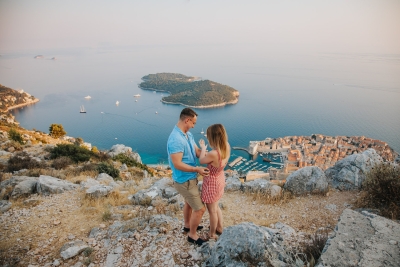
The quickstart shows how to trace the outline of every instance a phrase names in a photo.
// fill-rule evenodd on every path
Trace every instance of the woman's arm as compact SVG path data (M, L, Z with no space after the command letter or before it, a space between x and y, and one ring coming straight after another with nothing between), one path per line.
M202 138L199 142L201 148L200 157L199 155L199 160L200 164L206 164L210 163L215 160L215 155L216 155L215 151L207 152L207 146Z

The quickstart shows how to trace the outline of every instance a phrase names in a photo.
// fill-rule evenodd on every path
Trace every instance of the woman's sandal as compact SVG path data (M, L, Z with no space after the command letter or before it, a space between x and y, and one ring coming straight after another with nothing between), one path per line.
M216 229L216 233L218 236L222 234L222 232L220 232L217 230ZM210 230L210 227L209 228Z
M214 242L218 241L218 237L216 236L214 237L210 237L209 236L208 241L216 241Z

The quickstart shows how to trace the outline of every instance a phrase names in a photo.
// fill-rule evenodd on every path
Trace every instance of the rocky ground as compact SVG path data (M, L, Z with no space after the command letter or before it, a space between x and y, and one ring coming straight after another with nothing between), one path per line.
M0 220L0 236L1 256L3 261L16 266L110 266L110 256L110 246L123 253L116 253L120 258L120 266L131 266L135 263L141 263L137 266L191 266L200 265L194 246L188 243L185 235L182 231L183 224L181 210L172 205L167 206L162 209L132 205L121 206L112 208L109 220L104 221L104 213L99 213L95 207L88 207L82 192L76 190L61 194L46 196L33 195L26 199L21 199L15 202L12 209L1 215ZM251 222L273 228L273 224L280 222L286 223L305 236L309 233L314 233L319 227L334 227L342 211L352 203L356 197L354 193L331 190L327 196L313 195L293 198L282 203L269 204L253 194L236 192L226 193L221 201L226 227L238 224L242 222ZM121 237L117 234L110 236L106 231L96 236L90 235L92 229L97 227L99 231L107 229L112 232L109 227L119 221L129 221L133 218L148 218L155 214L165 214L177 219L155 228L145 224L140 227L130 236ZM60 249L66 243L74 240L81 240L89 244L86 254L82 253L78 256L65 260L60 256ZM206 227L210 224L206 213L201 223ZM208 233L204 229L201 234L205 239Z
M151 178L148 172L136 167L128 167L115 160L109 160L113 166L119 169L121 181L93 170L81 171L84 166L94 165L98 162L74 164L56 171L48 157L48 149L61 141L39 132L20 130L26 142L23 146L8 140L7 129L0 126L0 159L1 175L0 196L5 200L0 200L0 255L0 266L92 266L214 266L221 256L215 251L224 251L231 262L248 262L250 267L255 260L265 263L264 259L256 259L257 255L247 256L256 250L271 256L275 266L283 266L276 256L286 256L302 242L309 240L311 236L324 231L332 233L341 217L345 232L352 227L363 233L357 222L365 221L367 226L376 221L378 226L367 230L377 235L353 242L352 238L333 240L331 244L337 244L338 249L325 256L328 260L340 258L340 262L346 262L347 258L334 253L352 256L351 264L338 266L352 266L363 259L355 257L365 252L351 252L355 248L380 247L379 258L374 262L383 262L388 245L391 252L391 262L398 262L400 258L400 237L392 234L393 229L400 229L398 222L390 223L373 218L368 214L355 221L356 215L346 212L349 222L342 219L347 208L353 208L359 196L359 190L365 175L380 158L373 150L350 156L325 172L316 167L306 167L290 175L282 188L264 179L243 183L234 174L227 178L226 192L220 202L226 231L217 242L211 240L209 245L198 248L186 241L186 235L183 231L182 199L172 187L168 172L164 170L154 170L155 176ZM45 169L18 171L12 174L4 172L9 158L19 151L23 151L33 158L46 163ZM57 180L67 184L68 191L54 190L48 185L49 192L34 195L46 181L50 184ZM124 152L140 163L140 156L124 145L116 145L116 150L111 149L112 156ZM199 234L206 240L209 218L206 212L201 223L205 227ZM235 249L246 249L247 244L250 249L236 259ZM204 253L212 253L216 258L205 261ZM29 194L12 196L17 188ZM12 185L6 183L12 177L19 181ZM301 196L287 195L286 192L297 193ZM305 266L301 263L285 266ZM341 191L337 189L353 189L350 191ZM346 232L337 236L349 236ZM385 240L386 244L380 244L379 240ZM234 248L236 241L241 243Z

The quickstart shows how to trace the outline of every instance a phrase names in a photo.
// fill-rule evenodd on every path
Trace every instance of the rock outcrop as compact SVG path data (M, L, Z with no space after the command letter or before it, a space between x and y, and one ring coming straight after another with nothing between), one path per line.
M77 185L67 181L56 178L50 176L40 175L40 176L36 184L36 192L40 194L44 194L45 195L62 193L65 191L73 190L79 187Z
M322 169L318 167L313 166L309 166L300 169L296 171L289 175L284 186L285 189L296 195L300 195L310 193L323 193L328 191L328 184L327 179Z
M261 192L266 194L272 197L278 197L281 193L281 187L278 186L265 179L257 179L252 181L246 182L244 183L242 188L244 191Z
M72 241L65 244L64 244L60 250L60 256L65 260L73 257L77 255L83 251L85 249L90 247L84 242L80 240L75 240L77 241Z
M374 165L382 161L382 158L378 155L374 149L369 149L360 154L355 154L351 155L336 163L333 167L329 168L324 172L328 180L329 184L338 189L343 190L352 190L361 188L361 186L366 177L366 173L371 170Z
M345 208L336 227L334 235L327 242L321 256L317 267L340 266L361 266L365 267L388 266L400 266L400 224L393 221L365 211L359 212Z
M256 225L252 223L242 223L240 224L225 228L223 233L218 240L212 247L210 244L203 245L201 249L201 254L206 257L201 267L216 266L249 266L249 264L252 266L294 266L284 264L292 262L291 258L285 251L283 244L283 238L276 230Z
M117 144L113 146L112 146L110 150L107 154L112 157L116 156L120 154L124 154L128 156L133 159L139 163L142 163L141 158L139 154L135 152L133 152L131 147L128 147L122 144Z
M140 204L141 205L150 205L153 199L157 197L165 198L169 199L172 198L178 194L178 192L173 188L172 184L172 180L169 178L162 178L153 184L150 188L141 190L135 194L128 197L132 203L132 204L136 205Z

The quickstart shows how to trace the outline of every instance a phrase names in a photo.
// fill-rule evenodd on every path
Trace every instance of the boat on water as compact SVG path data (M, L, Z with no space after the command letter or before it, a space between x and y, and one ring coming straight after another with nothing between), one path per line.
M155 113L156 114L158 114L157 110Z
M202 130L200 133L203 135L204 133L203 127Z
M80 113L86 113L86 111L83 105L80 107Z
M91 99L91 96L89 95L84 97L86 99Z
M140 94L136 94L136 95L133 96L135 97L140 97L141 95Z
M271 162L272 160L268 158L264 157L263 160L265 162Z
M116 101L116 105L119 105L120 102L118 101Z

